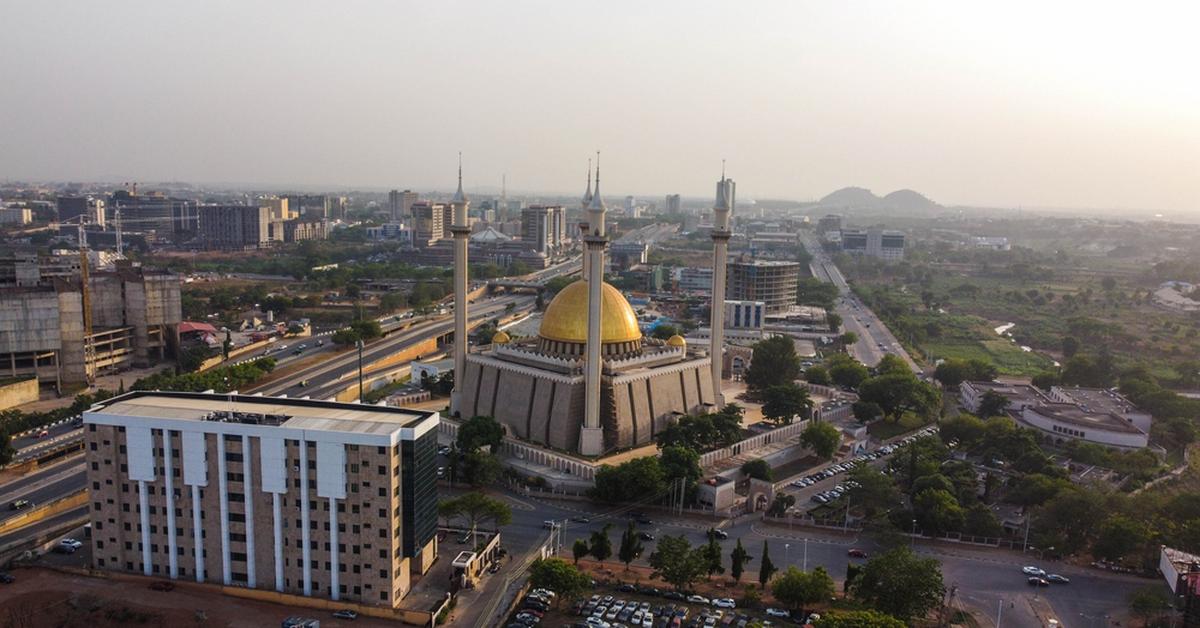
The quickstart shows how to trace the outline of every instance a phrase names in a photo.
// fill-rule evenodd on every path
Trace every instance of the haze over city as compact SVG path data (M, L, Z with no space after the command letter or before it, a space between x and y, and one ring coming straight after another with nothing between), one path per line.
M1009 3L991 8L972 3L672 3L448 2L410 3L6 3L1 51L0 174L5 180L80 181L180 181L268 186L451 189L455 153L465 153L468 190L495 190L506 172L511 191L577 194L584 184L585 159L597 148L603 150L607 193L708 195L723 158L736 168L743 198L814 199L843 186L860 185L881 194L910 187L945 205L1122 209L1128 214L1196 219L1200 204L1200 83L1192 79L1200 45L1192 30L1200 14L1194 3Z

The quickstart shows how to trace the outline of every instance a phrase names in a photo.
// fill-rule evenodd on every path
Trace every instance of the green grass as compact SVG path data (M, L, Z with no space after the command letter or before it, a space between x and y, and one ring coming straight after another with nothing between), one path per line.
M1052 367L1052 361L1037 353L1023 351L1019 346L1005 339L997 338L990 340L947 342L942 343L928 342L922 344L921 348L927 356L937 359L978 359L994 364L1000 373L1006 375L1034 375Z
M885 440L917 429L929 423L918 415L911 412L905 412L898 422L894 422L889 419L883 419L875 421L868 426L868 432L874 437L881 440Z

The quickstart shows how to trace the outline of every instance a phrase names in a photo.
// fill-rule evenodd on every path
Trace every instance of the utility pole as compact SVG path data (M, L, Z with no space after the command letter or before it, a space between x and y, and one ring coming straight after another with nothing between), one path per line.
M996 628L1000 628L1001 624L1003 605L1003 598L998 601L998 609L996 619Z
M364 342L360 339L356 341L358 356L358 379L359 395L358 399L359 403L363 402L364 393L363 376L363 354Z

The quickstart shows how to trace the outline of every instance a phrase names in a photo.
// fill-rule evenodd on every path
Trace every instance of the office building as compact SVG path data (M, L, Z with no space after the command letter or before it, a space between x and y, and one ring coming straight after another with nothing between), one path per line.
M616 241L610 247L612 266L618 270L626 270L634 266L647 263L649 247L644 241Z
M418 194L410 190L399 191L394 189L389 192L388 201L389 212L393 222L403 222L407 220L411 217L411 208L418 200Z
M107 207L107 219L118 223L126 233L141 233L151 240L161 240L183 242L195 237L198 233L199 223L196 203L190 200L171 198L161 193L154 192L142 194L127 190L118 190L111 195Z
M681 212L681 198L679 194L670 194L665 197L664 209L664 213L669 214L677 214Z
M257 198L257 204L261 206L266 207L270 210L269 216L272 221L283 221L290 220L296 217L290 209L287 197L279 197L271 196Z
M693 293L711 293L711 288L713 276L713 270L710 268L698 267L684 267L677 270L676 280L678 289L681 291Z
M299 218L271 224L276 225L282 225L283 233L282 242L291 243L309 240L325 240L328 236L328 222L321 220L315 220L307 221Z
M26 207L0 207L0 224L17 225L25 225L31 223L33 219L32 210Z
M439 414L380 406L228 394L161 392L134 392L102 402L84 413L93 568L256 589L396 608L411 588L412 576L426 573L437 556L436 434Z
M534 250L551 256L561 251L566 243L566 224L565 211L562 206L532 205L521 210L521 239Z
M838 214L829 214L819 219L817 226L817 232L822 235L831 232L840 232L843 228L843 216Z
M851 255L863 255L887 261L895 261L903 259L905 237L903 232L873 228L865 230L841 230L841 244L842 250Z
M221 204L199 206L199 238L201 246L207 250L246 250L270 247L275 241L282 241L282 229L272 229L271 208L254 205ZM274 238L278 232L278 240Z
M290 194L286 196L290 212L295 216L307 220L326 220L333 219L330 196L321 195Z
M796 303L798 282L800 274L800 263L792 261L776 261L754 260L744 256L728 264L729 300L760 301L764 303L768 314L784 313Z
M418 201L411 206L412 216L412 227L414 231L414 244L419 247L429 246L444 238L448 227L444 222L446 215L452 211L451 206L427 201Z
M104 200L89 196L61 196L56 199L58 219L59 222L68 222L77 223L81 216L83 222L105 227L107 214Z

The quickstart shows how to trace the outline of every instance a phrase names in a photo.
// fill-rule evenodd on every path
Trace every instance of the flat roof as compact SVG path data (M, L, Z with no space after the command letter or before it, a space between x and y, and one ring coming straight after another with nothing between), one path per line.
M1086 410L1073 403L1046 403L1031 407L1033 411L1046 417L1086 427L1131 433L1143 433L1136 426L1116 414Z
M1098 388L1064 387L1060 386L1054 388L1071 399L1080 406L1090 411L1117 414L1128 414L1137 410L1133 403L1128 400L1117 392L1107 389Z
M246 423L306 430L346 432L379 435L387 435L404 428L415 428L423 421L437 413L383 406L288 398L231 394L177 392L136 391L95 404L88 412L94 413L184 421L207 421L233 423ZM258 422L238 420L251 415L261 415L266 419Z

